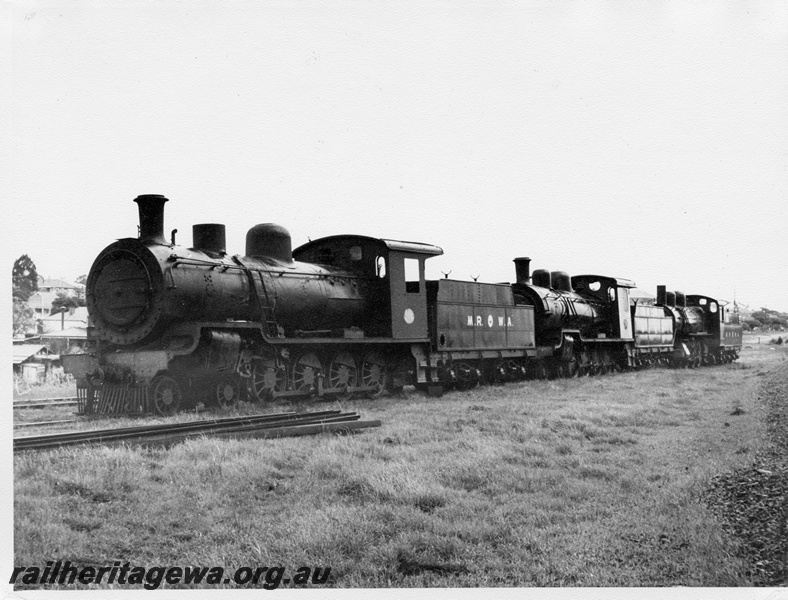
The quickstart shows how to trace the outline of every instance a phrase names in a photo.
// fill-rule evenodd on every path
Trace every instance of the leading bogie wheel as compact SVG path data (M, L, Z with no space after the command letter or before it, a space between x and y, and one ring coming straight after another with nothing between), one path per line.
M240 378L230 375L226 375L214 383L214 398L217 405L224 407L230 407L236 405L240 399L241 387Z
M154 411L160 415L165 416L174 414L178 409L182 401L182 391L181 386L176 379L168 375L158 375L152 380L149 390L149 397Z

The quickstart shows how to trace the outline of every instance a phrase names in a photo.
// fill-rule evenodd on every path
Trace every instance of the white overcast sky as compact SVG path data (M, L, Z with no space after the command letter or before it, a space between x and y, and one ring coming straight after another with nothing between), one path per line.
M193 223L225 222L230 253L243 253L245 233L254 224L273 221L290 229L294 247L321 236L348 232L441 245L446 255L428 261L428 275L491 281L513 280L512 257L530 255L533 267L627 277L648 291L663 283L674 289L788 311L788 106L788 21L785 1L548 1L355 2L281 1L4 1L3 6L3 187L5 215L3 247L8 270L19 255L29 253L43 276L71 279L88 272L96 254L115 239L136 235L137 206L131 201L142 192L166 195L165 230L178 229L178 241L190 246Z

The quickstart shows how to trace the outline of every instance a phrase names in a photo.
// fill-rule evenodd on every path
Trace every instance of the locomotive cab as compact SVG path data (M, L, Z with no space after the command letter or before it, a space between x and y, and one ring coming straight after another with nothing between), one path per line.
M635 287L635 283L629 280L597 275L578 275L571 278L572 285L577 293L584 296L590 296L608 306L609 316L608 321L613 329L609 332L611 337L624 340L633 340L632 318L630 306L629 290Z
M707 296L697 295L686 295L686 304L688 308L695 307L702 311L703 317L703 331L712 335L713 338L719 338L722 315L722 311L718 302L714 299Z
M427 294L425 278L425 260L432 256L442 255L442 249L434 245L351 235L342 235L323 238L308 243L294 250L292 255L296 260L344 270L355 274L367 286L368 296L366 337L388 337L400 340L422 340L428 338L427 307Z

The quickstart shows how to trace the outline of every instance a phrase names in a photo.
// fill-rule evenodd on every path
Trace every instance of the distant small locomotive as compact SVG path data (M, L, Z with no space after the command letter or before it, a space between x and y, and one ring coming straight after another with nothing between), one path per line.
M202 402L228 404L248 393L258 401L305 396L375 395L408 385L434 392L451 387L468 388L482 381L505 381L590 374L657 363L691 366L734 360L742 342L736 313L725 319L725 309L713 298L669 292L660 286L655 307L630 302L631 281L594 275L570 276L538 269L530 277L530 258L515 258L516 283L509 285L425 278L425 260L443 253L439 246L345 234L319 239L292 250L289 232L275 224L256 225L247 232L245 256L226 254L224 225L214 224L193 225L193 247L182 247L164 238L164 196L145 195L137 197L140 219L139 238L120 239L103 250L92 265L86 286L92 352L64 357L65 368L75 375L86 396L86 412L153 411L164 414Z

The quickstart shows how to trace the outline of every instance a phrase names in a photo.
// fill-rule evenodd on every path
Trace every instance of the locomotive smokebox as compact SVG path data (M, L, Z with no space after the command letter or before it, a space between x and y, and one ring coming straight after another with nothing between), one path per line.
M193 247L198 250L219 254L226 254L226 237L225 224L199 224L193 225Z
M164 236L164 204L169 200L161 195L151 194L149 195L140 195L133 201L138 204L139 212L139 239L160 244L167 244L166 240Z
M528 257L519 257L514 259L516 274L516 283L528 283L530 279L530 262L532 260Z
M287 229L279 225L271 223L255 225L248 232L246 238L246 255L250 257L259 258L273 258L286 263L292 262L292 252L291 237Z

